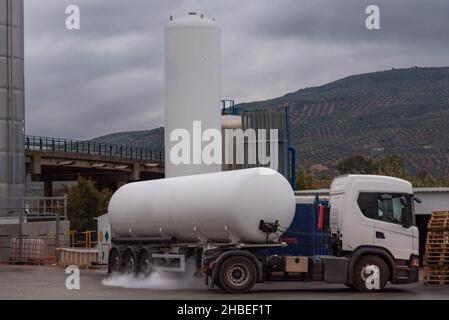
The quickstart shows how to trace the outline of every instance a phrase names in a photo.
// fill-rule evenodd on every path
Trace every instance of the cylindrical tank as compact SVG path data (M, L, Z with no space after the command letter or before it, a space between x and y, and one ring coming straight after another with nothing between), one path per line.
M24 45L23 0L0 0L0 212L21 210L25 189L24 131Z
M187 16L173 19L167 25L165 31L165 162L165 172L167 178L215 172L221 171L221 164L204 164L199 153L193 153L193 145L198 142L202 148L195 148L200 151L210 142L201 142L201 135L194 135L193 128L193 123L197 121L201 122L201 133L210 128L220 131L221 127L220 119L221 111L220 105L221 99L221 32L219 27L213 20L207 19L203 14L191 13ZM183 129L190 133L190 163L176 164L171 157L172 148L179 143L170 141L171 134L178 129Z
M284 228L288 228L292 222L295 210L295 198L291 187L286 179L278 173L268 168L249 169L134 183L123 186L113 196L109 205L109 214L112 231L115 237L175 237L180 242L199 242L236 243L240 242L257 243L266 243L266 234L259 230L261 220L272 223L277 222ZM280 234L271 234L268 241L276 241Z
M237 155L236 157L237 149L235 139L226 139L226 130L232 130L232 132L239 129L242 130L243 126L241 116L233 115L222 115L221 119L222 127L222 156L223 160L222 171L226 171L242 169L245 167L242 165L237 163Z

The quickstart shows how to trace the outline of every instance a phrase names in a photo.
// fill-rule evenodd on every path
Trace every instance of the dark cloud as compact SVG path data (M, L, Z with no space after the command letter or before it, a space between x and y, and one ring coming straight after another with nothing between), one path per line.
M78 138L89 138L112 132L149 129L163 125L163 28L170 15L180 16L190 11L201 11L214 18L221 24L223 31L223 96L241 102L271 98L308 86L319 85L352 74L388 69L396 67L449 65L449 18L449 3L445 0L377 0L373 1L357 0L334 1L314 0L128 0L25 0L26 81L27 133L31 134ZM366 31L365 26L365 7L370 4L378 4L381 10L382 31ZM65 29L65 7L76 2L81 8L81 31L69 31Z

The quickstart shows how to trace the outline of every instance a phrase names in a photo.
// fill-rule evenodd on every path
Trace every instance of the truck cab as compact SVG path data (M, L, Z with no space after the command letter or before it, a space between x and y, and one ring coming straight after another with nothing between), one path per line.
M329 203L330 207L330 215L329 220L331 236L334 242L334 255L350 257L349 270L353 270L353 274L348 277L348 285L359 288L364 280L371 274L370 270L376 269L380 274L381 278L389 280L394 284L410 283L418 281L419 251L419 231L415 225L414 208L414 198L412 184L404 180L383 176L361 175L347 175L335 179L331 186ZM356 266L357 262L361 266Z

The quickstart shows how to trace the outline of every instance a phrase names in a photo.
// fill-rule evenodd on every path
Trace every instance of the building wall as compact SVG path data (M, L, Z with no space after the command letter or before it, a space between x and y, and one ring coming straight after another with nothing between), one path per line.
M449 211L449 192L429 192L421 193L417 192L415 195L422 200L422 204L415 203L415 211L417 215L428 215L435 211Z

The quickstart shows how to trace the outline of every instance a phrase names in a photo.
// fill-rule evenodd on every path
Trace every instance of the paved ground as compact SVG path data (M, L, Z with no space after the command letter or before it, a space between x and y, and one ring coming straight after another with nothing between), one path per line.
M385 299L421 299L434 300L449 299L449 287L426 287L421 282L417 284L397 286L388 286L384 292L379 294L362 294L352 291L341 285L329 285L317 283L283 282L257 285L252 293L245 295L230 295L217 290L207 289L199 279L165 278L158 275L145 281L123 277L110 279L104 269L90 270L80 270L80 290L67 290L65 269L56 267L0 265L0 299L101 299L113 300L122 299L167 299L171 300L192 299L204 300L209 299L231 299L236 300L249 299L253 300L302 299L374 299L378 300Z

